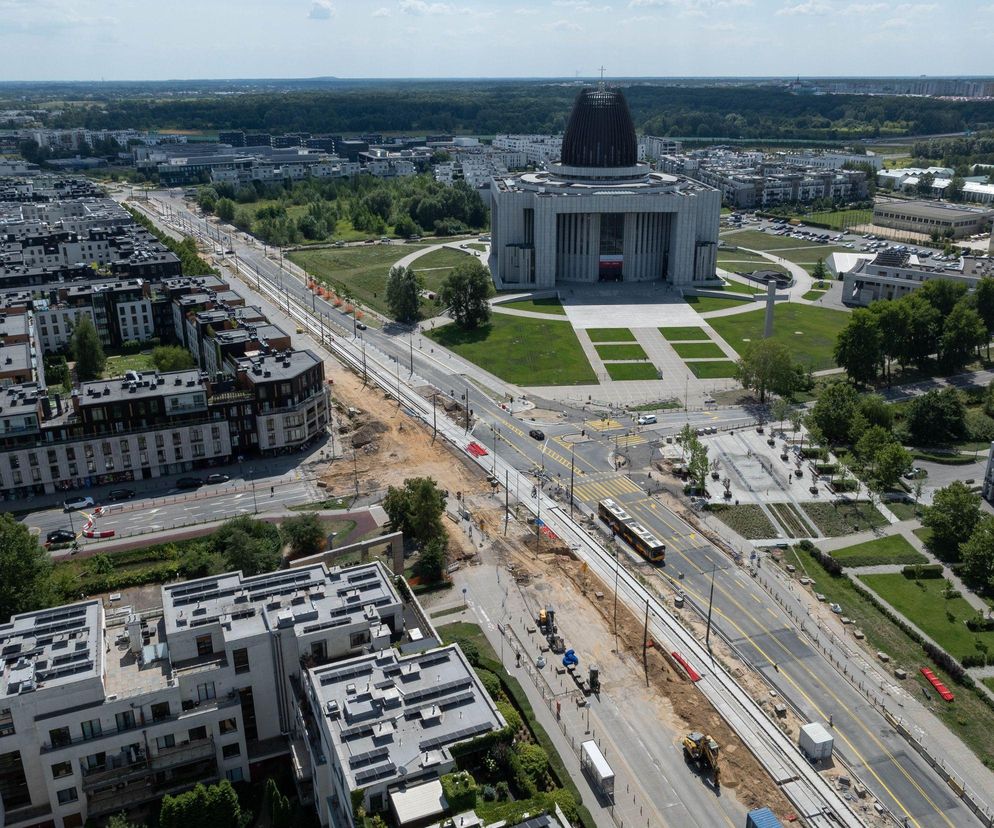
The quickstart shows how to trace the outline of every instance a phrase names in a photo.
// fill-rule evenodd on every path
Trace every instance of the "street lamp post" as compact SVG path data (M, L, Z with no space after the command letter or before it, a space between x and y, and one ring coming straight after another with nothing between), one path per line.
M571 442L571 457L570 480L570 518L573 519L574 513L574 487L575 465L574 461L575 459L575 444Z

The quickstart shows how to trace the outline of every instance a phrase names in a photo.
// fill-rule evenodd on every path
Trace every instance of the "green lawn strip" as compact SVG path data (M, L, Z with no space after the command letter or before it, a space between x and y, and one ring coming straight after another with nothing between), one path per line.
M526 386L545 385L593 384L597 381L570 323L495 314L489 324L478 329L467 331L452 323L425 333L431 339L506 381Z
M795 303L777 303L774 312L774 328L773 339L786 345L796 359L812 370L816 370L834 367L833 350L838 333L849 320L849 312ZM744 348L745 340L757 341L763 338L765 309L761 308L740 314L710 318L709 322L728 344L738 350Z
M990 690L994 691L994 677L983 678L983 682Z
M712 342L702 343L691 343L676 343L672 345L677 354L683 358L725 358L725 354L720 347Z
M886 525L888 521L876 508L865 502L856 502L837 505L830 503L802 503L803 510L823 534L829 537L838 537Z
M594 346L602 360L646 360L647 356L643 348L637 344L603 344Z
M736 362L729 360L713 360L711 361L705 361L689 362L685 363L695 376L700 379L716 379L735 378L736 374Z
M941 680L957 695L954 704L938 702L928 707L942 721L989 766L994 766L994 743L989 734L994 731L994 712L975 691L956 685L949 675L932 663L918 643L892 621L845 576L833 577L808 553L796 548L785 552L784 561L798 566L799 571L814 579L812 592L824 594L828 603L838 603L857 628L863 631L869 651L866 656L881 650L891 657L890 667L904 667L909 678L902 680L890 677L915 698L921 698L923 689L935 694L933 689L918 672L921 666L930 666Z
M701 327L687 326L667 327L659 328L659 331L667 341L710 341L709 335Z
M685 296L684 301L693 306L698 313L704 313L736 307L746 307L750 305L751 300L731 298L704 296Z
M467 611L467 607L461 604L449 607L430 613L432 619Z
M108 356L103 373L103 378L122 377L129 371L133 370L138 372L155 371L156 369L150 352L116 356Z
M755 504L731 505L717 503L708 505L707 510L740 535L747 539L767 539L776 537L778 533L761 507Z
M890 511L900 520L909 520L918 517L918 509L913 502L897 501L888 501L883 504Z
M546 751L551 769L563 788L569 791L574 797L583 828L594 828L595 823L590 813L584 805L579 791L550 737L536 718L531 704L517 679L505 670L498 656L478 625L465 622L455 622L437 627L444 644L470 642L480 654L480 666L498 676L504 688L532 734L536 743Z
M802 298L811 301L821 298L827 291L821 290L809 290L803 294Z
M321 524L328 536L334 535L334 543L332 548L339 548L351 542L349 537L352 533L356 526L356 521L349 519L343 519L332 517L322 517Z
M565 316L566 312L559 300L553 297L519 300L499 303L496 307L503 308L508 308L527 311L549 314Z
M468 248L476 250L481 252L485 252L488 250L488 246L486 244L478 242L471 242L467 244Z
M770 271L784 274L788 273L788 269L782 265L771 262L765 259L757 261L718 260L717 265L721 269L734 273L751 273L757 271ZM765 287L761 287L756 290L745 292L765 292Z
M748 283L742 281L729 279L721 289L725 291L752 294L767 293L767 288L758 284ZM775 270L779 272L785 272L784 269L771 264L770 270Z
M285 507L290 511L338 510L347 508L351 505L351 500L344 498L331 498L325 500Z
M393 264L409 253L422 248L426 245L402 245L392 244L294 251L289 254L289 258L320 282L340 292L348 292L360 302L385 315L390 316L385 300L385 291L388 272ZM430 271L422 274L426 289L438 291L448 271Z
M927 547L931 539L932 533L932 528L922 526L913 530L913 532Z
M426 278L428 274L420 271L432 271L440 269L450 269L465 261L472 254L448 247L442 247L416 258L411 265L412 270ZM443 278L448 274L441 274Z
M821 225L825 225L834 230L842 230L860 224L868 224L872 222L872 210L834 210L816 212L798 217L805 222L815 222Z
M827 263L828 257L835 253L854 253L854 250L838 246L826 245L818 245L804 249L794 249L778 251L771 251L772 254L805 268L810 275L818 259Z
M977 617L977 611L961 596L949 598L944 596L950 583L943 578L923 578L917 581L900 573L858 575L862 581L957 660L969 655L976 655L994 647L994 632L972 632L966 625L966 620Z
M911 450L912 459L932 462L944 465L966 465L976 462L974 455L954 454L949 454L918 450Z
M928 558L920 553L901 535L891 535L851 546L833 550L830 554L845 567L858 567L891 564L908 564L928 563Z
M770 503L769 506L790 537L803 538L815 537L816 533L808 522L791 503Z
M606 363L605 368L613 381L659 380L659 371L652 363L641 362L639 363Z
M588 328L586 332L592 343L617 342L635 342L636 338L633 332L627 328Z

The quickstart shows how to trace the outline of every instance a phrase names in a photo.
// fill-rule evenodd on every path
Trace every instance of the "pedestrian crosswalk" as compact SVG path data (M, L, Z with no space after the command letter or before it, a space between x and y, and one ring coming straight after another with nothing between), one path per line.
M594 481L588 481L574 486L575 495L583 501L600 500L634 494L643 494L642 490L625 475Z
M622 448L642 444L647 442L647 438L641 434L631 434L629 435L620 436L615 440L617 447Z
M589 428L599 431L607 431L615 429L622 428L623 424L615 419L607 418L606 419L585 421L585 425Z

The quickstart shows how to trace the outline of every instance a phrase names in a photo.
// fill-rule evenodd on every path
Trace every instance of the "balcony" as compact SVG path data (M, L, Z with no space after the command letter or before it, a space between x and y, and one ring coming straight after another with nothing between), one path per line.
M9 828L23 824L28 825L33 825L43 820L51 814L51 805L47 802L42 804L33 806L30 805L18 808L7 809L4 814L5 822L3 824Z
M109 764L91 769L82 766L83 788L87 792L112 783L116 785L125 785L137 779L143 779L150 775L206 759L214 760L215 752L213 739L205 739L159 750L156 754L149 757L142 755L135 763L114 764L113 759L124 759L124 751L110 758Z

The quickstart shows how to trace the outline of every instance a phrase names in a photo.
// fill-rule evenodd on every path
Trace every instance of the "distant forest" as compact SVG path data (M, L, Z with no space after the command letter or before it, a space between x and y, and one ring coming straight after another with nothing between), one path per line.
M561 131L577 89L576 84L514 81L396 82L323 88L217 94L209 91L180 97L174 92L158 95L120 88L102 98L99 87L89 88L88 95L60 103L61 113L48 118L48 126L63 127L213 130L240 129L282 132L341 133L395 132L412 134L443 133L490 135L498 133L552 133ZM692 138L793 139L837 141L948 133L994 128L994 102L941 100L932 98L853 95L795 95L784 89L765 86L698 87L622 82L637 129L649 134ZM0 100L14 90L0 87ZM24 90L20 90L19 106L26 106Z

